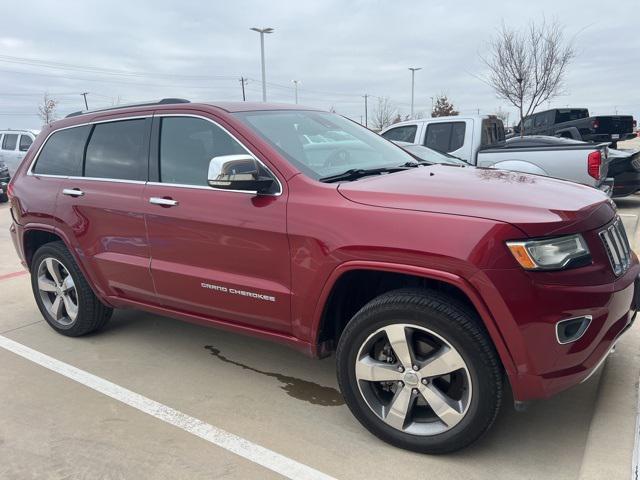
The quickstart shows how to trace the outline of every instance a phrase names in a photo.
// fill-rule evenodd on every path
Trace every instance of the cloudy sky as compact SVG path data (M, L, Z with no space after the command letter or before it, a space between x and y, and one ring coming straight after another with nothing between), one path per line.
M259 36L249 27L273 27L276 32L266 37L268 97L270 101L294 102L293 79L299 80L299 103L334 110L359 121L364 112L362 95L388 96L401 112L408 113L410 102L410 66L423 67L416 75L416 110L429 112L432 96L445 92L462 113L493 113L498 108L509 109L479 78L486 73L479 58L502 21L514 28L524 27L528 21L555 18L566 27L566 36L574 39L578 54L566 77L566 93L552 102L551 106L584 106L599 114L628 113L640 118L640 3L636 0L617 0L614 13L600 1L588 0L486 1L407 0L365 1L338 0L256 1L164 1L134 2L130 0L40 1L24 0L0 30L0 128L39 128L41 122L36 113L44 91L59 101L58 116L84 108L81 92L88 92L89 108L168 97L182 97L194 100L242 100L239 76L248 77L247 100L261 99Z

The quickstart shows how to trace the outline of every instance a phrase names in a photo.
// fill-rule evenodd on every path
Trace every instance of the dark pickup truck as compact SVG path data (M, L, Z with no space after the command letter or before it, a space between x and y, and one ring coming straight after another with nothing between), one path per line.
M524 118L524 135L543 135L556 136L591 142L612 142L612 147L616 148L617 142L635 137L634 130L636 122L631 115L599 116L590 117L587 108L568 108L564 109L554 109L536 113ZM520 130L520 125L515 128L517 135Z

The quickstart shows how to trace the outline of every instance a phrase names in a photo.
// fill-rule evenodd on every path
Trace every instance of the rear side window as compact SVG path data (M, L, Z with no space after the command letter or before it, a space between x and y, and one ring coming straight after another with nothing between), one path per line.
M84 176L94 178L101 178L131 180L147 180L148 165L145 144L147 125L145 119L135 119L96 124L90 138L87 148L84 169Z
M501 142L505 140L505 136L504 127L497 121L487 120L483 120L482 125L482 133L481 142L482 146L489 146Z
M19 147L20 152L27 152L32 143L32 140L30 136L22 134L20 138Z
M382 137L388 140L395 141L401 141L410 143L414 143L417 130L417 125L407 125L390 129L382 134Z
M90 130L90 126L81 126L58 131L52 134L46 142L37 159L33 172L37 174L71 176L77 176L81 175L82 167L82 162L85 144Z
M528 117L524 119L524 132L527 133L533 126L533 119L532 117Z
M565 122L572 121L588 117L588 109L558 109L556 113L555 123L561 123Z
M17 144L18 135L16 134L5 134L4 137L2 144L2 149L5 150L11 150L11 151L15 150L15 148Z
M164 183L203 186L207 186L208 168L211 159L217 156L239 154L246 154L247 152L242 146L220 127L206 120L192 117L164 117L161 123L159 152L160 162L160 181Z
M439 123L433 123L428 125L425 140L425 146L441 152L449 153L462 147L464 143L466 126L464 122L441 122Z

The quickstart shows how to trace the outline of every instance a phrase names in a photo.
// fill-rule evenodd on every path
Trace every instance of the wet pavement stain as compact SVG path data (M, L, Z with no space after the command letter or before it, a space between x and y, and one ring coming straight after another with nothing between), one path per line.
M204 346L210 353L222 361L242 368L257 373L274 378L283 384L280 388L284 390L291 397L311 403L315 405L328 406L339 406L345 403L340 393L337 389L320 385L316 383L301 379L277 373L262 371L227 358L221 354L220 350L210 345Z

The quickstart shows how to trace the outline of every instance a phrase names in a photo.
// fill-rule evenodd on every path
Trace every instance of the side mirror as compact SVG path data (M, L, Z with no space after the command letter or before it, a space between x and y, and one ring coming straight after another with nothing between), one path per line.
M243 154L238 155L225 155L212 158L209 165L208 174L208 184L212 187L218 189L240 191L258 194L264 194L269 193L274 183L274 179L270 176L261 175L261 168L258 162L251 155Z

